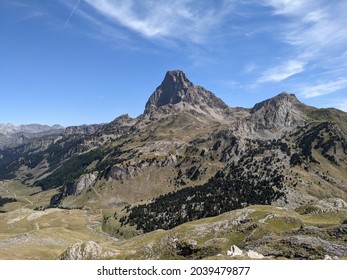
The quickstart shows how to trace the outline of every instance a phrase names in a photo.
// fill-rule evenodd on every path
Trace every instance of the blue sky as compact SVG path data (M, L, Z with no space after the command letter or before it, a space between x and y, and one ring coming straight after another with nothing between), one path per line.
M252 107L256 103L284 91L296 94L303 103L318 107L334 107L347 111L347 2L342 0L244 0L171 0L167 1L135 0L0 0L0 123L26 124L31 123L74 125L109 122L121 114L128 113L134 118L142 113L147 99L161 82L167 70L182 69L192 82L213 92L230 106Z

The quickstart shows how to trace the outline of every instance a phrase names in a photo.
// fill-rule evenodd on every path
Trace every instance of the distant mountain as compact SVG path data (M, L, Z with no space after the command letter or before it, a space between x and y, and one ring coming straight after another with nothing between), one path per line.
M6 135L10 135L18 133L27 133L31 134L45 132L47 131L60 130L64 129L64 127L60 125L55 125L51 126L38 124L33 124L21 125L17 126L10 123L6 123L8 124L0 124L0 133Z
M64 131L64 127L60 125L55 125L51 126L38 124L33 124L21 125L17 126L10 123L0 124L0 150L9 147L11 147L25 143L26 143L31 139L47 135L58 134Z
M29 185L41 186L42 191L56 190L48 207L81 208L109 208L120 207L122 228L132 227L144 232L160 229L169 229L185 222L218 215L225 212L257 204L295 207L323 199L338 198L347 201L347 114L337 109L319 109L303 104L293 95L284 92L254 105L251 109L229 107L211 92L192 83L181 70L167 72L163 81L150 96L141 115L136 118L123 115L106 124L69 127L62 133L45 137L31 138L24 143L0 152L0 179L17 179ZM41 127L30 127L30 132L37 131ZM6 126L7 133L16 129Z

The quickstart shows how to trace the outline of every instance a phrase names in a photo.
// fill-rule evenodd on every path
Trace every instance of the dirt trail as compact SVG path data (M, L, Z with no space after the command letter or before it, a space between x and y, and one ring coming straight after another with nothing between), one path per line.
M118 241L120 240L102 231L101 226L102 214L102 210L100 210L100 215L93 215L86 213L85 214L85 218L87 221L88 222L87 227L90 230L94 233L98 235L106 238L110 241Z

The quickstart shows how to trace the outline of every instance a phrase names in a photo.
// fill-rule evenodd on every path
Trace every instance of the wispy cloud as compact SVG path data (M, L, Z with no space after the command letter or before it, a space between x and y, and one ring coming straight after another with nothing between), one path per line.
M86 0L76 2L76 3L67 2L64 0L58 0L68 11L72 11L68 15L64 25L64 29L68 25L73 15L80 18L85 23L92 28L88 29L87 35L95 39L106 42L112 42L113 46L117 47L126 46L129 50L129 48L133 48L134 44L129 44L130 39L125 33L120 31L117 27L113 26L112 23L108 22L101 18L97 16L89 10L87 9L85 4Z
M341 78L336 80L309 86L305 86L301 89L300 93L303 97L308 98L310 98L325 95L330 94L343 89L347 87L347 78Z
M264 3L269 6L273 7L274 11L274 14L281 15L286 15L299 14L306 10L309 5L312 1L302 0L265 0Z
M273 28L273 31L277 33L279 40L286 45L289 51L288 56L284 55L280 58L288 62L276 65L264 70L259 77L258 82L281 81L293 75L310 71L317 69L326 82L309 86L304 86L298 90L299 94L305 97L313 97L323 95L331 94L346 87L347 80L340 77L347 76L347 65L339 59L346 52L347 38L347 32L345 32L345 26L347 26L347 2L343 1L339 1L329 2L321 0L266 0L264 5L271 9L274 17L283 18L282 29ZM305 75L305 79L309 79L310 75ZM314 72L309 72L311 76Z
M151 1L121 0L116 1L106 0L85 0L92 8L111 22L118 24L148 38L170 38L186 40L196 43L203 42L205 34L220 23L233 7L233 1L227 0L217 2L198 2L191 0Z
M346 13L347 5L346 1L329 2L318 0L267 0L266 4L272 8L275 15L279 15L285 17L287 21L283 22L286 26L282 39L286 42L295 46L306 53L311 53L311 56L316 55L321 55L325 51L330 51L331 48L336 49L343 48L345 51L345 47L347 40L347 34L345 28L347 21Z
M16 0L12 0L14 1L4 1L6 2L0 4L2 9L6 12L6 8L15 9L17 10L16 18L15 16L9 23L13 24L14 23L18 23L26 21L29 21L34 19L41 18L47 15L46 10L42 7L36 7L33 3L29 3Z
M251 62L247 64L244 67L242 72L245 74L248 74L253 72L257 67L257 65L255 63Z
M257 82L259 83L270 82L279 82L284 80L296 74L300 73L305 70L304 69L306 62L301 60L289 60L282 64L269 69L263 72Z
M347 99L344 99L340 101L338 105L337 103L337 107L336 105L337 108L346 112L347 112Z

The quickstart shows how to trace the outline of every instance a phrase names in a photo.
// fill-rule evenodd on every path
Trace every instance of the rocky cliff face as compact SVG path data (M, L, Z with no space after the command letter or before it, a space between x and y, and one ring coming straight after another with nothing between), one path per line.
M191 109L192 107L198 112L202 112L212 114L215 109L216 114L220 114L224 110L228 110L229 108L221 99L217 98L214 94L200 86L196 86L188 80L186 76L182 71L177 70L175 71L168 71L162 83L150 97L146 104L144 113L149 114L161 107L178 104L190 105L186 109Z
M93 125L89 125L71 126L66 128L64 132L65 135L73 135L80 134L87 135L91 135L97 132L102 126L103 125L97 124L91 124Z
M251 110L251 114L250 121L252 121L257 129L269 129L279 127L292 127L299 124L303 124L304 120L304 116L302 112L298 109L296 105L300 103L295 96L296 95L285 93L281 93L275 97L256 104Z
M246 116L236 123L235 122L234 129L236 134L242 137L257 138L278 138L286 131L297 126L301 126L308 122L309 117L305 115L304 110L307 106L301 103L294 95L283 92L276 96L256 104L249 112L250 114Z

